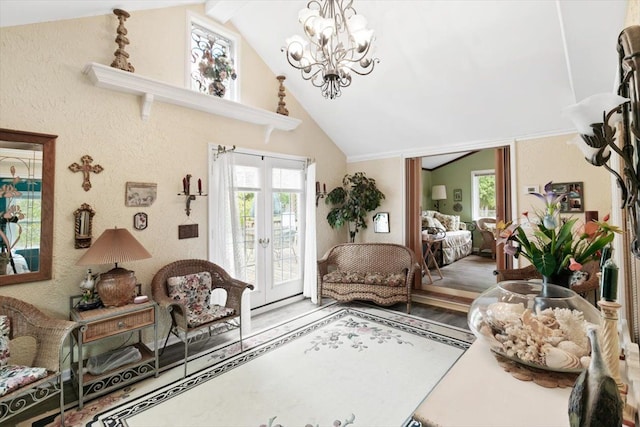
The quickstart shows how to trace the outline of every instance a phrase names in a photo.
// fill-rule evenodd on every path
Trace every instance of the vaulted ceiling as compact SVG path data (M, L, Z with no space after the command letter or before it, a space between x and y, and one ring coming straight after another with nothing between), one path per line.
M355 0L354 6L375 32L375 54L381 61L369 76L355 76L353 82L338 99L328 100L288 64L281 50L287 37L303 33L297 19L298 11L306 6L307 1L217 1L41 0L1 0L0 5L0 25L5 26L112 13L115 6L130 11L192 3L204 3L208 15L215 19L231 22L275 74L285 74L288 93L294 96L332 140L344 151L350 161L393 156L434 154L472 149L503 141L568 132L573 129L561 112L562 108L595 93L614 91L617 71L616 41L623 26L627 0L499 0L495 1L475 0L412 0Z

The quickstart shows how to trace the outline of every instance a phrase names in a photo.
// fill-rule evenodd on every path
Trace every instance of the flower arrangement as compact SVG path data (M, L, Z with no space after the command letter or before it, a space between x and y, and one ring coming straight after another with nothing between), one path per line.
M238 77L233 66L233 62L226 55L226 51L215 45L215 41L209 41L207 47L202 50L202 59L199 64L199 71L202 77L206 79L213 80L208 87L208 92L213 95L223 97L227 87L222 83L230 79L234 80Z
M522 224L500 221L497 225L497 244L504 244L505 252L517 258L523 256L546 278L556 275L560 275L566 271L580 271L584 263L599 258L601 249L613 241L614 233L620 233L621 229L608 223L609 215L606 215L602 222L594 221L580 225L577 218L560 218L560 202L566 197L566 193L555 193L552 189L552 181L544 186L544 194L536 193L530 193L544 202L544 210L535 210L535 218L531 216L529 212L523 212L524 220Z

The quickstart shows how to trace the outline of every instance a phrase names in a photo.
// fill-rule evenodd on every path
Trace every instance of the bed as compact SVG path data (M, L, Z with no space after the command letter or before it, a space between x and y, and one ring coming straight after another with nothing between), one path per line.
M466 229L466 224L460 221L460 217L455 215L448 215L442 214L436 211L424 211L422 215L422 231L424 240L428 240L431 235L438 234L441 236L444 230L444 237L441 244L441 265L447 265L467 256L472 253L472 232Z

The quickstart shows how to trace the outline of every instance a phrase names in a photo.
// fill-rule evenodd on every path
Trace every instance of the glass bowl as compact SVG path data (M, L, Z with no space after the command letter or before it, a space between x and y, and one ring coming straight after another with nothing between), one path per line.
M601 317L598 309L572 290L554 285L543 286L539 281L511 280L501 282L484 292L472 303L468 316L469 327L476 337L486 342L494 352L514 361L537 368L560 372L580 372L588 366L590 350L586 329L588 324L600 325Z

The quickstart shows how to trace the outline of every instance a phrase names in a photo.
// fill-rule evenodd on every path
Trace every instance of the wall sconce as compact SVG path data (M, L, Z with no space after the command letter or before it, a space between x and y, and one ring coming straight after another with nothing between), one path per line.
M434 205L436 210L439 211L440 209L440 200L446 200L447 196L446 195L446 186L444 185L434 185L432 188L432 200L434 200Z
M323 191L320 191L320 182L316 181L316 207L317 207L319 203L319 199L324 198L327 196L326 185L326 183L323 184Z
M640 97L638 85L640 80L640 27L636 25L624 29L618 39L620 84L618 88L618 94L608 93L594 95L574 105L565 108L564 112L573 122L586 145L579 145L587 161L596 166L602 166L615 176L622 195L622 210L626 207L631 225L631 250L635 257L640 258L640 243L638 239L640 235L640 159L638 155L640 132L638 125L640 121ZM622 175L608 165L612 152L616 153L621 159ZM621 144L616 135L616 124L622 121Z
M192 175L188 173L183 179L182 184L183 182L183 193L178 193L179 197L181 195L186 196L186 206L185 211L187 216L189 216L191 211L191 202L196 200L196 194L191 193L190 187L191 183L191 179ZM202 180L198 178L197 184L198 192L197 196L208 196L202 193Z

